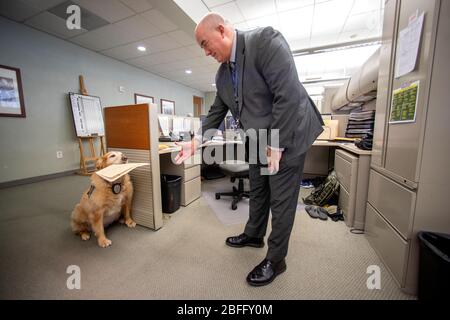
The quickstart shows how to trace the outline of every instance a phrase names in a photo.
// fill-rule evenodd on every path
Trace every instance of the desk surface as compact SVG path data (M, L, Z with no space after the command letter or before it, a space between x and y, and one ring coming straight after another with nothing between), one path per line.
M175 142L160 142L159 145L165 145L169 147L170 148L159 150L159 154L163 154L175 152L179 152L181 149L181 147L176 145ZM228 144L242 144L242 141L208 141L202 145L203 147L216 146L222 146Z
M357 148L354 144L354 143L343 142L327 141L320 140L316 140L313 145L313 146L332 147L339 147L343 149L359 155L372 155L372 151L368 151Z
M371 155L373 152L360 149L355 146L354 143L329 141L316 140L312 146L333 147L339 147L343 149L359 155ZM170 147L166 149L159 150L159 154L164 154L174 152L179 152L181 149L181 147L176 145L174 142L162 142L158 145L166 145ZM207 146L221 146L225 144L242 144L242 141L210 141Z

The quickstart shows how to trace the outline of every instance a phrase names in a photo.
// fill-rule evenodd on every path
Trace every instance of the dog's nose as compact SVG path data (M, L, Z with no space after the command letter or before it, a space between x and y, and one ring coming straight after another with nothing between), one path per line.
M125 156L123 156L122 159L123 161L127 161L129 159Z

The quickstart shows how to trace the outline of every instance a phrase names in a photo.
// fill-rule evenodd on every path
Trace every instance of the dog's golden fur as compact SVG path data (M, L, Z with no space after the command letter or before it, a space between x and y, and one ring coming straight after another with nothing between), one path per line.
M112 184L98 176L95 172L91 177L91 185L89 189L84 192L79 203L75 207L72 213L71 224L72 229L76 234L80 235L82 240L89 240L91 229L97 237L98 245L102 247L107 247L112 244L111 240L107 239L105 235L104 228L111 223L119 219L122 213L124 218L119 220L130 228L134 228L137 224L132 220L130 211L133 192L133 187L130 178L128 174L113 183L121 183L121 192L115 195L112 190ZM97 169L102 169L112 164L119 164L127 162L127 158L120 152L109 152L98 160L96 164Z

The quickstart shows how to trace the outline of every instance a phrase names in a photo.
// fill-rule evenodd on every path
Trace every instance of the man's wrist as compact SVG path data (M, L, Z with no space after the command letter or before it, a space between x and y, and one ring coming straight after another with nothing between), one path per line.
M285 148L277 148L269 146L268 147L269 149L275 151L280 152L284 152L285 150Z

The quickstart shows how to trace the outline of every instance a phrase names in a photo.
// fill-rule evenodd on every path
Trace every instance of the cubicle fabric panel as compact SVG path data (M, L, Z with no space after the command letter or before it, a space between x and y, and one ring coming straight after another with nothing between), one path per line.
M117 148L122 148L148 150L150 149L149 105L145 104L140 105L136 105L113 107L108 107L104 109L105 115L105 131L108 147Z

